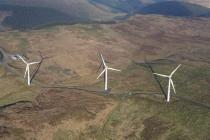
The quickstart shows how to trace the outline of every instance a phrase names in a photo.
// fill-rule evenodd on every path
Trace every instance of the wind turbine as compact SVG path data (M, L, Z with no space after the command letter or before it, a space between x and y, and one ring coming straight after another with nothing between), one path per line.
M28 63L27 61L26 63L26 61L22 56L18 55L16 56L23 61L23 64L24 62L26 64L26 68L24 76L25 79L26 75L28 76L27 80L28 78L28 83L29 87L31 83L30 74L30 65L37 64L41 62L42 61Z
M108 70L116 71L120 72L121 70L116 69L108 67L106 64L106 63L101 53L100 55L104 69L103 70L97 78L98 80L104 73L104 88L105 92L108 91Z
M170 98L171 86L172 86L174 92L176 95L176 92L175 87L173 82L172 77L174 74L178 69L181 65L182 64L178 65L179 66L175 68L177 69L174 69L170 75L166 75L155 73L152 74L160 76L163 77L165 77L169 79L168 86L167 102L170 102Z

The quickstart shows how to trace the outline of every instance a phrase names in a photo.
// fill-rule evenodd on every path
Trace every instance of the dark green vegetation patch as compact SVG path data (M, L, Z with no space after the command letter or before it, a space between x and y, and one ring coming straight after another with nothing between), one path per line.
M59 24L74 24L76 23L85 21L85 19L83 19L83 20L77 17L73 17L69 15L50 8L36 7L28 7L18 6L4 5L0 5L0 10L3 11L11 11L12 13L12 15L5 18L2 24L5 26L8 26L14 29L21 29L21 30L34 28L38 28L43 26Z
M168 2L162 2L149 5L141 9L141 13L148 14L158 14L170 16L179 16L183 17L190 16L200 16L204 15L210 11L209 8L204 7L199 5L193 4L183 2L179 2L172 1Z

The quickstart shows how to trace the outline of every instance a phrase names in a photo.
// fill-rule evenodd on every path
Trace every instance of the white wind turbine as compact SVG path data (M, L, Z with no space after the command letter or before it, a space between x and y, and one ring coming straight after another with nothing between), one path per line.
M27 64L26 65L26 68L24 76L25 79L26 75L28 76L27 80L28 78L28 85L32 84L31 83L30 74L30 65L37 64L41 62L42 61L28 63L28 61L27 63L25 59L24 61L24 58L22 56L18 55L16 56L23 61L23 63Z
M104 69L101 73L97 78L98 80L104 73L104 88L106 92L108 89L108 70L116 71L120 72L121 70L116 69L108 67L106 64L106 63L102 55L103 54L100 54L101 58L104 68Z
M155 73L153 73L153 74L163 77L169 78L168 88L167 101L168 102L170 102L170 97L171 87L172 85L175 95L176 93L175 87L173 82L172 77L174 74L178 69L181 65L181 64L173 71L172 72L170 75L166 75Z

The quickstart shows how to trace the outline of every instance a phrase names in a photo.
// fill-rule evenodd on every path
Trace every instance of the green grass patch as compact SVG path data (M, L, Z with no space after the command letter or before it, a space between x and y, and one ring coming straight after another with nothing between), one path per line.
M0 91L1 89L0 98L0 106L1 106L13 103L20 101L33 101L36 97L38 94L38 92L36 88L32 86L28 87L26 83L20 82L21 81L14 79L18 77L12 76L8 76L6 75L2 77L1 78L0 82L1 80Z

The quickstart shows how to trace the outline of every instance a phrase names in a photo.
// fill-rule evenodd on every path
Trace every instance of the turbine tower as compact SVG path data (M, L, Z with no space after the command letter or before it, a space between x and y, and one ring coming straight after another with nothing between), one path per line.
M19 59L21 59L23 62L24 63L26 64L26 70L25 71L24 78L25 78L27 74L28 77L27 78L29 87L31 83L30 74L30 65L37 64L41 62L42 61L27 63L29 62L25 62L27 61L23 59L25 58L21 57L23 56L17 55Z
M103 70L97 78L98 80L104 73L104 88L105 92L108 91L108 70L116 71L120 72L121 70L116 69L108 67L106 64L106 63L102 55L103 54L100 54L103 66L104 66L104 69Z
M173 72L169 75L165 75L157 73L152 73L155 75L162 76L160 77L165 77L169 79L168 86L167 102L170 102L170 98L171 86L172 86L174 92L176 95L176 92L173 80L172 81L172 77L174 74L178 69L181 65L181 64L177 67L175 67L177 68L173 70L175 71L171 71Z

